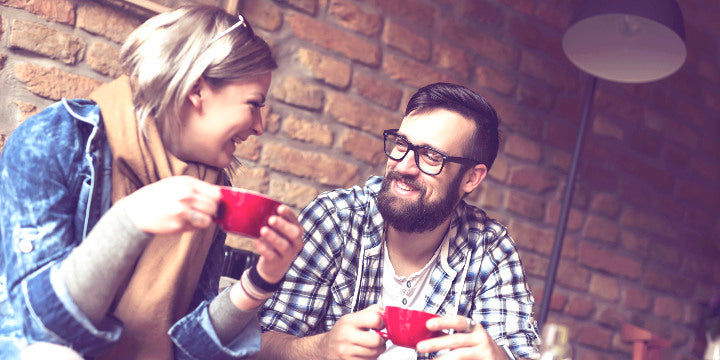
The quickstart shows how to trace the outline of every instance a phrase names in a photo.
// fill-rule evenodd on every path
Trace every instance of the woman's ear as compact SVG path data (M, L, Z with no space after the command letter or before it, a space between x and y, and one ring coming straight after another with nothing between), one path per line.
M470 168L465 174L461 186L462 190L466 193L469 193L476 189L484 179L488 172L486 165L482 164L478 164Z
M194 84L191 89L187 96L189 101L196 109L201 110L202 108L202 99L204 91L207 85L204 79L201 76Z

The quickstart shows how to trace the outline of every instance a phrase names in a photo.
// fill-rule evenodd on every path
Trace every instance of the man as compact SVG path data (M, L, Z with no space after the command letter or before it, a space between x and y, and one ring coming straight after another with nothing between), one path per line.
M484 98L460 85L437 83L421 88L409 101L400 129L384 131L384 146L388 160L385 177L371 177L363 187L332 191L321 195L303 210L299 218L305 229L305 246L294 262L280 288L265 304L260 316L264 332L260 357L270 359L429 359L448 352L453 359L514 359L536 357L538 337L532 314L533 299L527 286L516 248L504 227L486 216L483 211L462 201L463 196L478 187L487 174L497 154L499 143L498 116ZM406 307L443 315L427 322L429 330L443 330L447 335L419 342L415 350L386 343L374 330L383 329L382 307L389 305Z

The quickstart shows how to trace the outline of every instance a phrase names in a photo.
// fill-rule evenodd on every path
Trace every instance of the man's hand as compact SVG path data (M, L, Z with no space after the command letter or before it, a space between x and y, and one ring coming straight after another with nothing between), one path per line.
M449 349L450 351L441 356L437 357L436 360L465 360L478 359L508 360L507 355L495 342L487 333L482 326L476 324L466 317L458 315L429 319L426 324L428 329L434 331L451 330L455 330L455 333L434 338L422 341L418 343L416 349L420 352L434 352Z
M365 359L374 360L385 351L386 347L384 339L373 330L380 330L385 326L381 314L382 308L378 305L373 305L358 312L342 316L329 332L323 334L318 344L320 353L324 355L326 360Z

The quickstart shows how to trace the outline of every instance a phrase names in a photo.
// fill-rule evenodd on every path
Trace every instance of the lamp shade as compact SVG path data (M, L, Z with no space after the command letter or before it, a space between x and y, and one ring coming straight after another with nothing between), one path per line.
M570 61L582 70L599 78L618 82L635 83L654 81L669 76L680 68L686 59L686 53L684 24L680 8L675 0L583 0L578 7L562 40L563 49Z

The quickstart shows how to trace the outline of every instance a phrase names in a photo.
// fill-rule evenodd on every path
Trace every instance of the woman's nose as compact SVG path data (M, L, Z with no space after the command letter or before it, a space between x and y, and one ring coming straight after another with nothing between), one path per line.
M253 122L252 129L257 137L264 133L264 129L262 115L258 113L255 117L254 121Z

